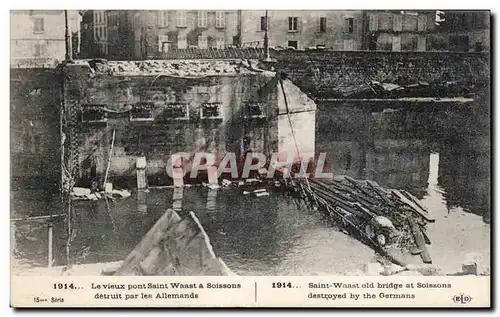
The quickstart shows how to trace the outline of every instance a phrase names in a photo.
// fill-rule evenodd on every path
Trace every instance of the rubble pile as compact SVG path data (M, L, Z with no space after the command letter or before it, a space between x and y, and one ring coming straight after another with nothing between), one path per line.
M431 83L422 81L409 84L400 84L372 81L359 85L355 85L339 86L333 89L333 98L340 98L365 99L379 98L383 99L388 98L394 98L417 97L425 96L444 97L456 96L467 97L473 96L475 86L470 83L458 81L435 82Z
M346 176L334 179L310 179L308 184L297 181L293 187L303 197L313 204L313 207L321 209L347 233L355 236L389 258L393 262L400 265L406 265L407 255L419 255L424 263L432 263L431 257L427 249L426 245L431 243L426 230L427 223L435 221L421 205L416 197L404 190L386 189L371 181L359 181Z
M108 61L106 65L103 69L110 75L165 75L183 77L199 77L220 75L253 73L258 70L252 68L250 63L243 61L224 61L180 60L175 61L157 60L149 60L145 61Z

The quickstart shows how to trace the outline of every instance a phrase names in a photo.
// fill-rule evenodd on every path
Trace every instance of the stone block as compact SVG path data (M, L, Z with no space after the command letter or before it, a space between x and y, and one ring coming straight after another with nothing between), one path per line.
M370 276L378 276L383 272L383 268L381 264L376 262L374 263L367 263L365 266L365 275Z

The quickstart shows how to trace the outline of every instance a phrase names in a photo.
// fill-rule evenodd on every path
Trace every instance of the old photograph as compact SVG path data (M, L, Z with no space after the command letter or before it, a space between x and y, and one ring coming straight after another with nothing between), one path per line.
M10 10L10 274L20 276L330 276L489 276L491 223L490 10L206 10Z

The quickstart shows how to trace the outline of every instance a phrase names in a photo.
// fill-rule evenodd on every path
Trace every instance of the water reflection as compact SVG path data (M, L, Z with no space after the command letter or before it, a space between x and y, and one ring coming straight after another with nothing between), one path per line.
M346 174L356 178L365 178L374 180L387 187L406 189L419 198L426 196L430 172L429 166L437 165L439 172L438 183L443 193L443 200L449 208L460 206L466 211L481 215L488 221L490 217L490 172L489 155L490 141L486 124L481 124L468 118L478 117L471 106L459 105L451 111L447 108L429 110L425 107L416 109L380 110L374 112L373 108L365 105L352 106L324 104L319 106L320 111L317 126L316 146L317 152L327 152L329 170L337 174ZM432 153L439 153L440 161L434 161L437 157Z
M268 197L258 198L243 194L241 188L222 188L214 191L204 187L187 188L166 188L135 192L128 199L75 202L73 206L74 215L70 256L72 263L89 263L115 261L124 259L167 208L175 208L182 218L194 210L209 236L215 251L236 273L248 275L303 274L335 274L346 269L353 270L371 260L374 251L337 231L319 215L289 197L274 192ZM464 119L472 115L467 109L455 110L452 115L443 110L427 113L413 109L388 112L372 112L370 108L323 107L319 106L317 125L316 148L318 152L328 152L326 168L338 174L347 174L356 178L368 178L388 187L406 189L436 208L436 212L447 212L457 206L468 212L484 215L485 220L489 220L489 138L475 125ZM48 266L48 225L46 221L11 221L11 230L14 264L18 266ZM62 210L59 196L36 191L11 192L11 218L52 214ZM67 223L62 218L56 220L53 227L54 265L66 265L66 241L68 237Z

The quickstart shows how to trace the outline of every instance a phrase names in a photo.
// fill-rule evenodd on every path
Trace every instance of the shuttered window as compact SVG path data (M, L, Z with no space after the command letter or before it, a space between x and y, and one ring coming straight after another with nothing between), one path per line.
M198 38L198 47L204 49L208 47L207 37L203 35L199 35Z
M371 14L369 17L369 30L372 31L377 31L378 29L378 16L375 14Z
M169 44L168 35L159 35L158 38L158 51L161 52L168 52L169 46Z
M396 31L402 31L403 17L401 14L395 14L393 17L393 30Z
M178 11L177 12L177 27L187 27L187 24L186 11L180 10Z
M168 11L163 10L158 12L158 23L159 27L167 27L168 25Z
M427 15L419 15L418 18L418 31L426 31L427 29Z
M225 12L223 11L216 11L216 28L225 28L226 21L225 20Z
M207 11L200 10L199 12L198 10L198 27L202 28L206 28L207 27L207 23L208 19Z

